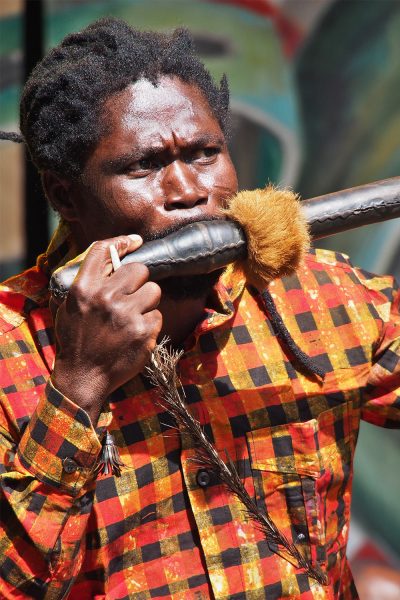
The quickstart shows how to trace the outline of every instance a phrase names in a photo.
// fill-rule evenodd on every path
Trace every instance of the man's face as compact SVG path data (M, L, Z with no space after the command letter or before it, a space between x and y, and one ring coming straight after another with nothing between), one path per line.
M197 87L184 83L177 78L163 77L156 88L147 80L140 80L107 100L102 113L107 130L87 162L83 172L82 181L73 190L77 224L80 228L82 244L89 245L92 241L122 234L137 233L146 239L158 237L187 223L217 216L220 205L237 190L236 174L228 153L223 133L206 100Z

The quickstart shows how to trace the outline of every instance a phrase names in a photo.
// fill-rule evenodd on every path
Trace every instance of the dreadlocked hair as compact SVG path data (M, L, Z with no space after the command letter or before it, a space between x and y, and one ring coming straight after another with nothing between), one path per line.
M222 129L226 132L229 100L229 88L224 74L218 87L195 53L193 41L188 31L184 29L177 29L171 34L138 31L120 19L106 18L94 22L80 32L68 35L57 47L53 48L33 70L23 90L20 107L20 126L22 137L18 134L1 133L0 138L26 142L33 161L39 171L50 170L73 179L81 174L87 159L106 129L106 125L101 118L102 107L106 99L143 77L156 85L161 75L176 76L186 83L196 85L203 93Z

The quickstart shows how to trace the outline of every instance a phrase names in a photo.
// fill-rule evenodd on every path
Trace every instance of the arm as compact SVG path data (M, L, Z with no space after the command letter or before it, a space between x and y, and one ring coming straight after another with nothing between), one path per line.
M127 236L95 242L90 248L66 299L60 306L56 307L54 301L51 305L54 317L57 352L52 379L54 386L88 413L95 426L102 406L112 392L142 371L149 359L162 325L162 317L157 308L162 293L156 283L148 281L149 273L148 268L141 264L128 264L113 273L109 247L113 243L121 256L136 249L141 242L141 238L133 240Z
M86 413L60 394L48 383L21 438L17 439L10 432L5 417L8 400L3 397L0 430L0 483L1 487L0 534L0 557L1 597L14 598L17 589L23 597L43 598L51 591L58 596L74 579L79 571L83 552L82 541L92 504L95 483L91 470L98 456L101 445ZM66 457L76 463L77 469L68 474L62 466Z
M115 240L95 244L88 252L78 278L67 299L62 305L54 307L56 344L57 348L54 370L21 437L10 418L13 410L5 393L0 428L1 465L0 478L1 483L0 574L3 580L4 597L15 597L15 590L19 591L22 597L62 597L79 573L83 558L85 529L91 510L95 487L93 471L101 446L93 426L97 421L103 404L110 393L142 370L156 341L161 324L161 316L155 309L159 300L159 287L147 281L147 269L136 264L111 274L109 244ZM120 253L133 249L130 238L119 246Z
M370 279L363 272L362 276L369 288L371 297L371 302L376 309L383 323L380 339L378 340L374 351L372 367L365 390L361 415L362 419L376 425L388 427L400 427L400 289L394 280L389 277L374 277Z

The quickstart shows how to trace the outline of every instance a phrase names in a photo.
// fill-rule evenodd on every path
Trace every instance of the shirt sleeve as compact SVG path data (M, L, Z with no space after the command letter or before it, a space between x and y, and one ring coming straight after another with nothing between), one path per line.
M391 427L400 427L400 421L400 294L399 286L391 277L372 277L367 279L373 304L383 324L381 335L374 349L372 366L364 393L364 399L361 414L362 419L378 426Z
M0 413L0 473L1 495L0 530L0 574L3 598L14 598L16 589L25 597L42 598L63 596L79 572L83 557L83 549L81 544L92 507L95 483L93 469L102 446L87 413L63 396L48 382L33 414L20 439L16 439L15 429L9 421L6 409Z

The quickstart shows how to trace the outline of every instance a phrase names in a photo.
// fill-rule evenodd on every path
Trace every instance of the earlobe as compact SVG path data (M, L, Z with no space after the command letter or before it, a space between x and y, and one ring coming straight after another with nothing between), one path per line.
M77 221L77 217L74 204L72 191L73 189L72 182L67 179L62 178L52 171L45 171L42 175L42 184L47 198L51 205L61 216L65 221L72 222Z

